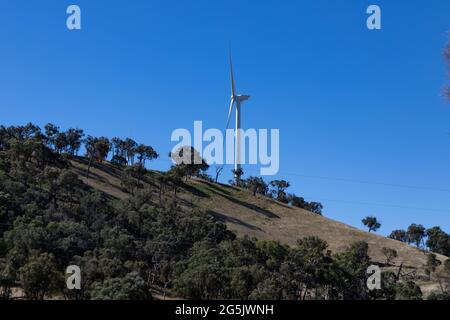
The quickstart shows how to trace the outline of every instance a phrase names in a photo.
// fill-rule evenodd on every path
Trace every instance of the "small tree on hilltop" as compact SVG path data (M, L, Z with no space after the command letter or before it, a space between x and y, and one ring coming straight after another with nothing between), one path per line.
M439 227L438 226L426 230L427 241L426 242L426 246L432 251L446 256L450 256L450 235L445 232Z
M305 210L321 215L322 213L323 206L321 203L317 202L310 202L306 201L303 197L296 196L295 194L288 194L287 198L287 202L292 206L304 209Z
M407 242L407 234L405 230L393 230L389 236L390 239L392 239L403 242Z
M169 155L176 164L179 170L183 171L186 181L193 176L197 176L200 172L204 172L208 170L209 166L206 162L201 156L199 152L192 146L182 146L174 152L171 152Z
M45 139L47 143L48 146L53 148L53 150L57 149L55 147L56 136L57 137L59 133L59 127L58 127L53 124L49 123L44 126L45 132Z
M262 195L266 194L268 190L268 186L267 185L261 177L254 177L252 176L247 179L246 180L246 185L248 189L252 192L253 196L256 196L257 193Z
M242 177L244 174L244 172L241 166L237 170L235 169L232 170L233 175L235 179L234 184L237 186L242 186L241 181L242 183Z
M309 202L307 208L308 211L315 213L319 215L323 215L322 214L323 205L319 202Z
M96 158L98 161L103 162L107 157L109 153L111 148L111 144L108 138L104 137L101 137L96 139L96 141L94 145Z
M66 137L68 146L68 150L71 155L73 156L77 155L82 143L82 140L84 136L84 134L83 130L79 129L70 128L66 133Z
M284 180L274 180L270 182L270 185L275 189L272 192L274 196L278 201L286 203L288 202L288 198L286 194L285 190L290 187L290 183Z
M86 176L88 180L91 166L93 161L98 161L102 162L107 156L111 148L111 144L108 138L104 137L96 138L89 135L85 140L86 157L87 157L89 161Z
M112 164L119 166L123 166L127 165L128 161L127 162L125 147L126 149L126 142L118 137L115 137L111 139L112 150L113 154L111 161Z
M67 138L67 136L65 132L61 132L57 134L54 142L55 148L58 153L61 153L68 150L67 149L69 144Z
M91 169L92 162L94 159L96 155L95 146L96 139L93 137L89 135L85 140L86 157L88 158L89 162L88 161L88 166L86 172L86 178L89 179L90 167Z
M375 232L381 227L381 223L379 222L378 221L376 217L372 216L368 216L362 220L362 223L369 229L368 232L374 231Z
M420 248L426 233L425 232L426 230L424 226L420 224L412 224L408 227L407 234L407 239L408 243L413 243L419 248Z
M159 156L158 155L154 149L150 146L144 145L145 144L141 144L137 146L135 151L138 156L138 160L141 165L145 166L146 159L147 160L152 160L157 158Z
M137 142L130 138L126 138L124 142L123 143L123 150L128 163L130 164L134 164L134 159L136 152Z

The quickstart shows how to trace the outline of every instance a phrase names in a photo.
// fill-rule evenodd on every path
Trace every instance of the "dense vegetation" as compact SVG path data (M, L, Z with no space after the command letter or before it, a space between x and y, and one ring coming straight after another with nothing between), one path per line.
M398 241L405 242L409 244L413 244L419 248L427 249L433 252L441 254L446 256L450 256L450 235L445 232L439 227L437 226L427 229L421 224L412 224L405 230L395 230L388 236L391 238Z
M20 288L28 299L41 299L53 297L72 299L152 299L152 290L158 290L174 296L192 299L418 299L423 297L419 287L412 282L402 282L393 272L383 272L383 290L369 291L366 286L367 268L371 263L367 243L356 243L342 253L334 254L328 250L325 242L315 237L299 239L296 247L291 248L274 241L259 241L247 238L239 239L222 224L203 212L182 205L177 196L177 190L186 187L185 180L190 176L203 174L208 165L202 162L195 166L180 163L165 173L151 172L145 169L145 162L158 156L153 148L135 142L131 139L84 137L83 130L71 129L63 133L54 125L47 125L43 132L39 127L30 124L19 127L0 127L0 299L12 298L12 288ZM86 157L77 159L88 164L85 179L90 177L89 168L102 162L112 153L111 163L122 168L122 185L131 194L128 200L120 200L88 187L72 169L70 160L76 158L83 145ZM82 290L66 290L64 271L68 265L79 265L82 271ZM271 182L274 189L273 197L306 206L304 200L286 195L284 190L288 187L285 181ZM268 194L267 190L258 178L249 178L245 182L254 193ZM436 294L434 298L441 299L449 295L443 290L444 294ZM430 257L430 268L437 263ZM163 196L169 189L171 196Z

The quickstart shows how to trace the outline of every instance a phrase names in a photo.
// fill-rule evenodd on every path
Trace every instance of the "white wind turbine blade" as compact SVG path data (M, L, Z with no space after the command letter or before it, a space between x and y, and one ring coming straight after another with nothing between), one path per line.
M231 118L232 111L234 103L235 102L234 97L232 97L230 105L228 117L226 129L228 129L230 120Z
M230 68L230 74L231 86L231 90L232 98L236 97L235 96L235 85L233 71L233 65L232 63L231 48L229 52Z

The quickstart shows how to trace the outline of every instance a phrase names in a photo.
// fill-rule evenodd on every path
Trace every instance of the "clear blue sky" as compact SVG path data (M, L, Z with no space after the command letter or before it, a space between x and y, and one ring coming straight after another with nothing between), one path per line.
M386 234L396 228L405 228L414 221L428 226L440 225L450 233L450 109L439 94L446 81L446 71L442 53L450 26L450 2L446 0L371 1L355 0L261 1L233 0L172 1L0 0L0 123L7 125L25 124L30 121L42 125L50 121L64 128L81 127L91 135L129 136L155 147L163 157L151 166L162 170L170 165L165 155L171 150L170 133L177 128L192 128L194 120L203 120L205 127L224 128L230 96L227 51L231 42L235 62L237 86L240 92L253 96L243 109L243 127L279 128L281 136L280 175L292 183L291 191L324 204L326 216L359 227L361 218L367 215L377 215L383 225L379 233ZM66 7L73 2L82 8L82 31L66 30ZM369 31L366 27L366 7L376 3L382 7L382 31ZM245 167L247 173L256 173L257 168Z

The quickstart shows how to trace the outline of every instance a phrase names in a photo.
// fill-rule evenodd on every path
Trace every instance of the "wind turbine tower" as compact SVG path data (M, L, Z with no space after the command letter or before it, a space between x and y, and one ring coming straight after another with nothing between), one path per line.
M242 162L241 155L241 147L242 143L241 138L242 140L241 133L241 103L242 103L251 97L248 95L236 94L234 78L233 71L233 66L232 62L231 49L229 53L230 69L231 91L231 99L229 111L228 115L227 128L228 129L231 116L234 106L236 106L236 112L235 135L235 172L239 171ZM235 180L237 177L235 174Z

